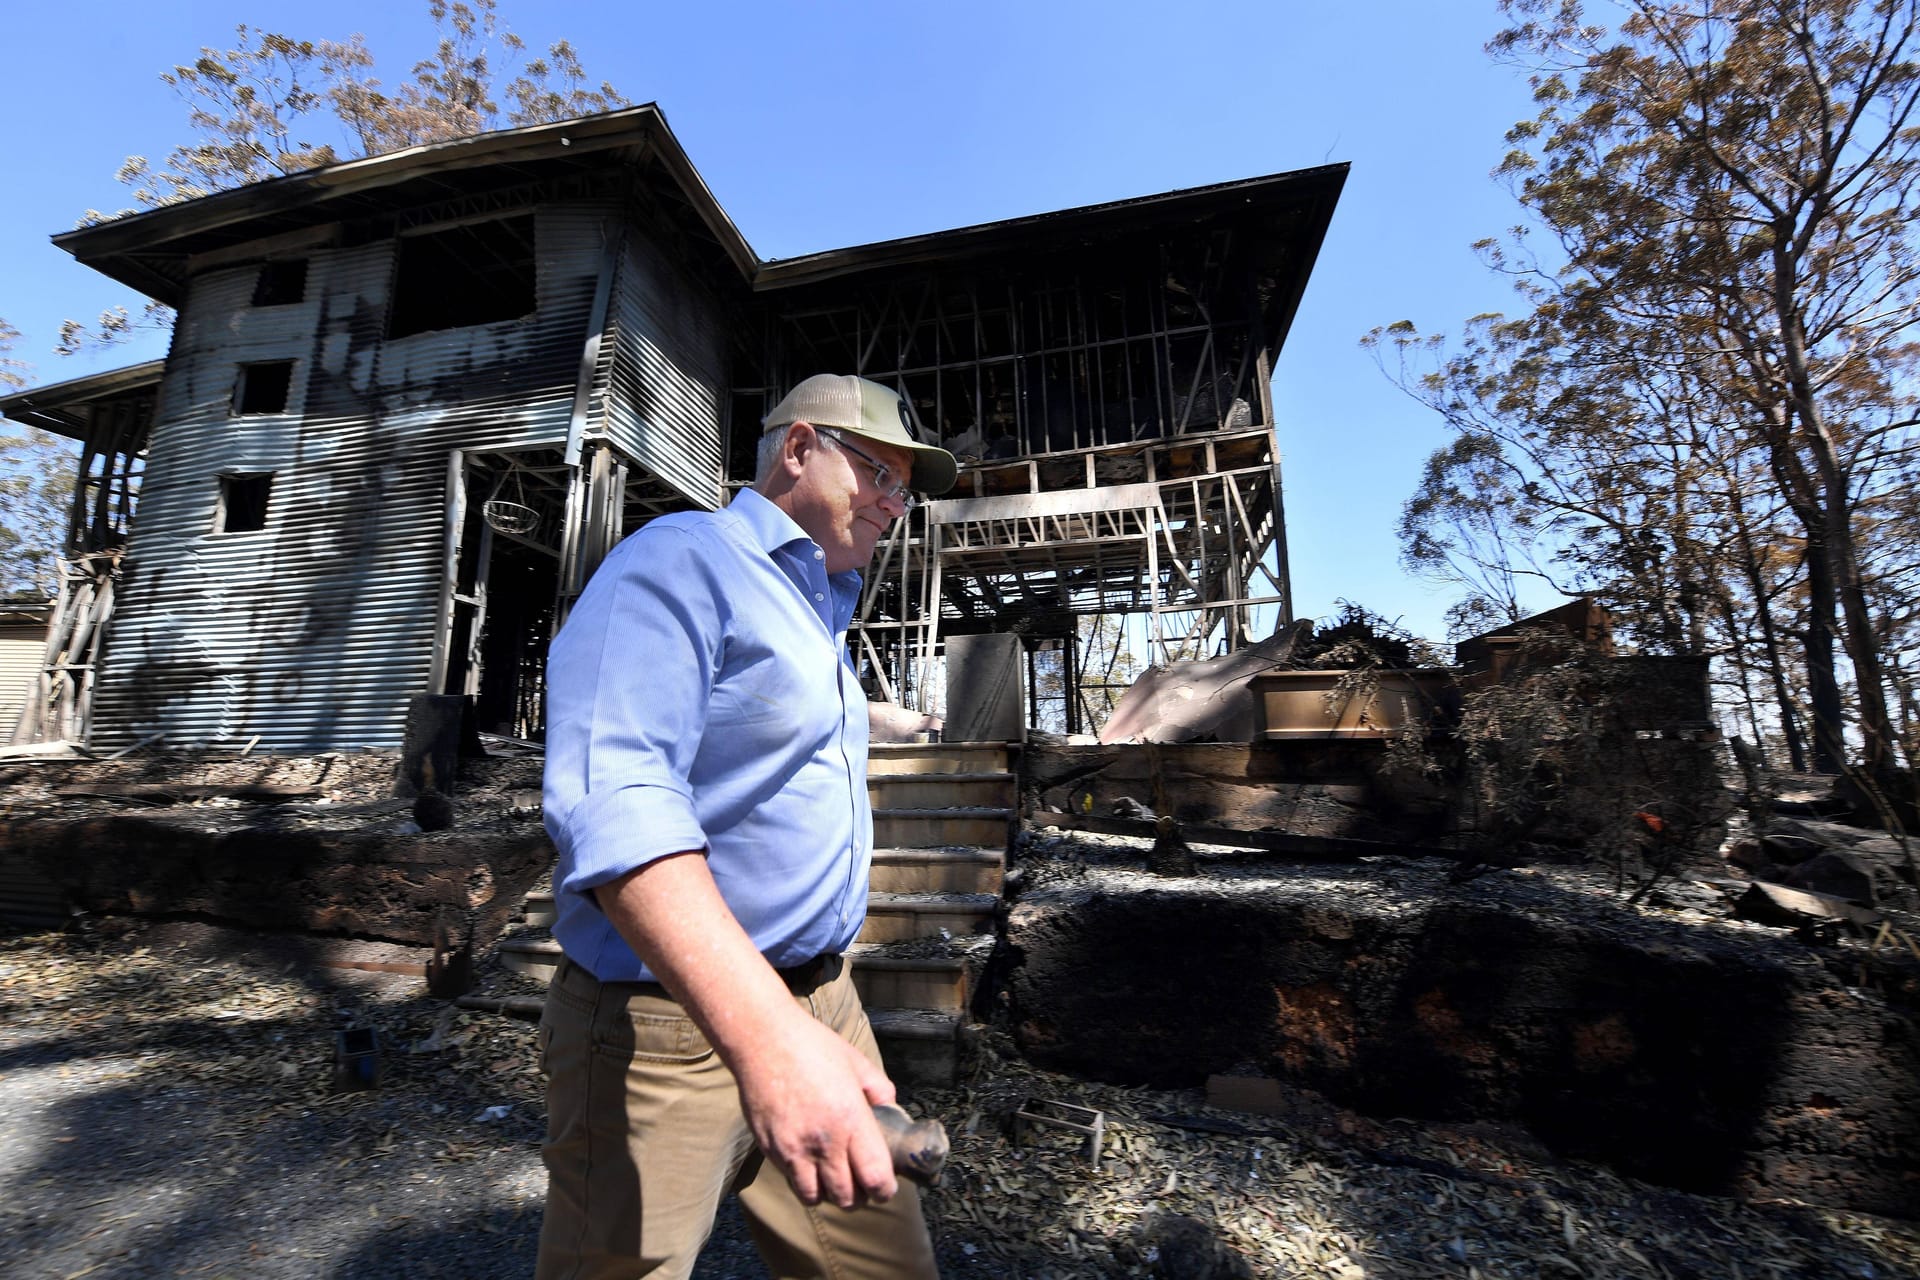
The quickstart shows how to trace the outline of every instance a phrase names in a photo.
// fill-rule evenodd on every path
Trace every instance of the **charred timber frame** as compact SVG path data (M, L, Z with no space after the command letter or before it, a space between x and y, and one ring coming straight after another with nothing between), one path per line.
M57 586L39 678L28 687L26 702L10 737L13 744L85 740L95 688L95 675L120 576L120 560L138 497L161 363L157 361L10 397L6 409L9 417L80 443L63 553L56 567Z
M1259 609L1291 618L1268 371L1292 321L1347 172L1334 164L770 262L754 255L651 105L348 161L56 236L77 260L180 311L163 388L159 363L59 389L63 406L129 390L128 377L160 391L157 449L132 555L177 575L133 573L115 593L111 565L138 481L138 450L98 435L83 477L75 515L112 536L87 543L89 587L71 581L69 641L48 668L81 666L113 595L118 636L99 679L99 743L132 748L161 723L179 744L254 741L285 749L398 741L406 691L471 686L481 666L458 626L486 622L484 585L467 568L487 539L480 499L503 474L517 475L539 508L534 534L494 530L525 595L550 595L554 625L612 541L661 512L715 506L750 475L755 418L800 377L824 370L858 372L901 389L930 433L965 461L963 488L899 525L871 574L853 640L873 692L932 710L945 693L937 673L946 636L1000 630L1079 655L1064 667L1074 682L1099 670L1081 639L1091 618L1144 618L1160 658L1244 644ZM477 299L530 297L525 313L471 315L400 267L410 260L511 250L506 291L470 282ZM235 458L277 460L267 527L208 528L204 501ZM286 369L287 401L238 413L217 391L238 365L263 358ZM260 263L313 259L315 294L300 301L256 301ZM235 581L266 563L272 580L248 596L195 591L198 580ZM45 389L0 398L8 417L50 406ZM492 596L497 620L516 616L502 578ZM237 432L232 419L258 412L270 429ZM518 623L498 631L525 651Z
M736 389L750 403L810 371L850 369L899 389L913 404L924 429L962 460L960 480L950 495L924 504L894 528L876 559L851 632L856 655L876 695L924 710L939 709L939 659L946 635L1003 630L1065 646L1070 684L1083 672L1081 621L1108 615L1140 616L1157 662L1235 649L1254 639L1253 610L1265 607L1284 625L1291 612L1268 374L1274 340L1248 277L1233 268L1233 230L1217 228L1155 243L1147 261L1125 254L1088 258L1061 271L1036 261L976 271L963 267L802 288L769 299L765 364L769 387Z

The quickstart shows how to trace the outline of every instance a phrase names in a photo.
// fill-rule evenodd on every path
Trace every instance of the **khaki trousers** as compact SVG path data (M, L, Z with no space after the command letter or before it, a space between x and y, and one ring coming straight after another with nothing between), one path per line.
M915 1187L904 1179L892 1202L849 1210L801 1204L784 1175L759 1150L740 1108L734 1077L680 1006L655 984L602 983L571 961L563 961L549 990L540 1030L543 1069L548 1073L549 1128L543 1154L549 1177L536 1280L681 1280L690 1274L724 1194L736 1191L759 1253L778 1280L907 1280L938 1275ZM794 998L878 1064L881 1059L845 960L834 960L811 989L796 988Z

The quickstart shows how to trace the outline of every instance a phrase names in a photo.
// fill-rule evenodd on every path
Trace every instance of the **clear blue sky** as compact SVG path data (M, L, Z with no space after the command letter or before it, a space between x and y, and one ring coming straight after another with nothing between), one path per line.
M1494 0L1375 0L1371 3L1217 0L973 0L963 5L864 0L718 0L664 4L501 0L505 23L535 47L570 38L593 77L608 79L633 102L656 101L719 201L761 257L780 257L1340 161L1353 169L1274 379L1297 612L1322 617L1346 597L1435 638L1452 594L1402 572L1393 527L1427 454L1443 439L1439 421L1391 385L1357 344L1368 328L1402 319L1451 333L1476 312L1513 309L1517 299L1469 247L1518 220L1510 194L1491 177L1507 126L1533 112L1524 77L1481 50L1501 23ZM24 334L12 355L32 362L31 381L53 382L164 354L158 341L64 359L51 353L60 319L141 300L73 262L47 242L90 207L113 212L131 201L112 175L131 153L158 159L185 136L185 109L157 76L204 45L227 47L239 22L310 40L363 33L390 83L429 48L425 0L338 0L323 6L277 0L100 0L87 6L17 5L8 23L13 54L0 85L8 195L0 203L0 314Z

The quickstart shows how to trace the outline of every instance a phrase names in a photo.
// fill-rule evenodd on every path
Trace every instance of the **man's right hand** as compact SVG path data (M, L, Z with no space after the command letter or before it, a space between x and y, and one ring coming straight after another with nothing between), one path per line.
M596 900L623 936L700 1027L736 1077L746 1118L761 1149L788 1177L803 1203L830 1202L846 1209L868 1200L884 1203L898 1191L889 1151L870 1107L895 1101L894 1087L876 1063L803 1009L746 935L725 904L698 850L662 858L595 889Z
M897 1193L897 1181L890 1154L871 1107L895 1101L894 1087L883 1071L843 1038L796 1007L792 1026L784 1025L744 1060L733 1063L746 1116L761 1150L784 1172L803 1203L830 1202L846 1210L868 1201L885 1202Z

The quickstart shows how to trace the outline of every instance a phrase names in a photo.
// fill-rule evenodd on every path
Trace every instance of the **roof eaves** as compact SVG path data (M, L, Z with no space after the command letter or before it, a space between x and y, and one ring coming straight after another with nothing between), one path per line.
M157 385L161 380L165 364L164 358L33 388L0 397L0 417L64 435L72 435L73 424L61 413L91 402Z
M1337 198L1350 166L1340 163L1050 212L827 251L763 264L751 280L756 291L779 289L877 268L897 266L988 250L1061 231L1068 232L1145 218L1174 217L1234 200L1322 194ZM1330 219L1332 206L1329 199L1325 214Z
M647 104L572 120L528 126L428 144L279 177L55 235L52 242L87 264L118 256L122 268L151 284L165 282L166 275L138 263L138 256L183 237L444 172L590 153L651 141L713 235L748 279L759 261L689 161L656 105Z

